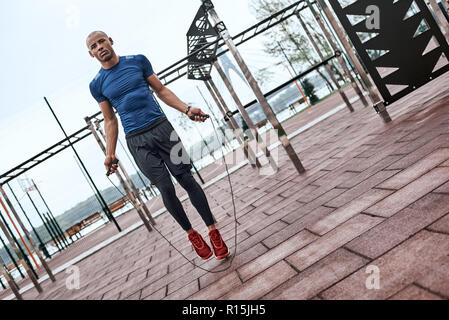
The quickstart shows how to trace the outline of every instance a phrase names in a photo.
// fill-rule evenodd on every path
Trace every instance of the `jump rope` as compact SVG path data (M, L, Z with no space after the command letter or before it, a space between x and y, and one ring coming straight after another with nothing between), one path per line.
M152 226L162 238L166 240L169 244L172 247L183 257L190 263L195 267L207 272L212 273L218 273L223 272L227 270L231 267L237 251L237 220L235 202L233 190L230 175L227 164L225 160L225 156L222 147L221 150L224 162L231 194L234 216L234 254L231 254L231 258L226 258L225 261L229 259L230 263L229 266L221 270L209 270L202 267L198 265L193 261L189 259L179 250L156 228L152 224ZM126 197L136 210L140 209L130 200L128 196L123 193L114 183L109 177L111 173L112 165L117 164L120 160L116 159L109 166L108 171L106 174L107 178L123 197ZM196 115L204 119L209 118L209 115L195 114L190 117L191 120L194 120ZM211 121L217 141L219 141L216 128L213 121Z

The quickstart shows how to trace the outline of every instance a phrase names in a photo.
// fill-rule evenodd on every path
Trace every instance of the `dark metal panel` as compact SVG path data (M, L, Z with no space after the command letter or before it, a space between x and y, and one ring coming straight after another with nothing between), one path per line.
M449 57L449 47L447 42L424 0L358 0L344 7L341 0L329 0L331 5L375 83L387 106L448 71L449 71L449 63L436 71L435 68L440 59ZM366 22L369 15L367 10L368 6L375 6L379 9L380 29L369 29ZM397 68L397 70L386 76L381 75L378 68ZM350 21L349 16L365 16L366 18L353 25ZM363 42L358 33L372 34L373 38ZM436 42L436 47L423 55L424 52L432 40ZM406 17L412 5L419 10L411 16ZM391 86L403 86L395 92ZM370 56L370 51L381 56Z

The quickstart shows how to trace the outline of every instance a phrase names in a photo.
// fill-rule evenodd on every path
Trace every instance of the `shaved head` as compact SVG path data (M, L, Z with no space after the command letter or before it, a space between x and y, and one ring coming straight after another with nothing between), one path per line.
M96 30L98 31L94 31L89 34L86 39L86 44L89 48L89 39L96 35L102 35L107 38L109 38L107 34L103 31L102 31Z

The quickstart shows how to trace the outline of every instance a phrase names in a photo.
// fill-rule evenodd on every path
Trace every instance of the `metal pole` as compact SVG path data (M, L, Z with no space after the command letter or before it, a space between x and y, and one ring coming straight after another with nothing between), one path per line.
M50 237L53 241L57 247L59 252L61 252L61 248L60 248L59 244L55 238L55 237L53 233L48 226L46 222L42 216L34 202L29 194L27 190L25 190L26 193L35 210L42 221L44 226Z
M150 224L145 216L142 211L134 196L129 189L127 184L126 184L119 171L120 170L116 170L116 175L126 194L128 198L134 205L139 216L143 222L148 231L151 232L152 228ZM86 116L85 120L88 126L104 154L106 155L106 148L100 138L98 134L93 126L92 121L87 117ZM119 166L121 170L122 168L120 163L119 161Z
M209 90L211 94L214 98L219 108L227 122L233 133L239 143L243 143L243 149L245 157L247 158L252 168L261 168L262 166L260 162L255 153L249 145L249 141L245 138L243 130L239 126L237 122L232 115L228 116L231 113L221 94L212 79L209 79L207 82L205 81L206 86Z
M8 283L8 284L11 289L17 300L23 300L23 299L18 289L18 287L14 280L10 275L4 264L2 262L2 267L0 270L0 276L2 276L3 275Z
M33 273L30 268L24 260L23 256L14 243L11 235L8 231L4 224L0 220L0 227L8 240L8 241L14 250L16 254L19 258L18 262L22 264L27 274L30 278L34 286L39 293L43 291L40 285L37 280L37 277ZM0 186L0 191L14 215L17 215L1 185ZM28 239L34 248L42 264L46 264L42 257L40 253L36 248L32 240L30 241L29 236L26 229L24 231ZM16 230L24 245L30 254L30 256L34 261L38 269L40 265L38 265L20 233L16 227ZM5 211L12 222L12 220L6 207L1 198L0 197L0 202ZM19 219L17 219L23 230L24 229L23 225Z
M323 22L319 13L315 9L309 0L306 1L311 12L322 31L326 39L334 52L338 51L339 49L333 39L331 33L327 29ZM368 102L364 96L362 91L357 84L345 62L341 54L338 58L341 67L343 68L345 76L349 79L354 90L360 98L364 106L368 106ZM297 15L300 20L301 20L299 13Z
M0 240L7 253L9 257L12 261L14 265L20 274L22 278L25 278L25 276L22 272L14 257L9 249L7 245L4 241L2 237L0 235Z
M9 233L10 237L4 232L9 242L11 238L12 239L12 243L10 242L11 246L15 252L17 257L20 259L23 259L28 266L30 268L37 279L39 278L37 274L34 269L32 264L19 242L14 235L6 220L0 211L0 217L3 222L4 227L2 227L3 232L5 227L8 233ZM21 270L19 268L19 272L24 279L24 276ZM16 253L19 252L19 254Z
M126 179L127 180L132 192L134 196L134 200L139 207L143 209L143 210L146 214L152 225L155 225L156 223L145 203L141 197L139 192L134 183L129 176L122 163L120 162L119 161L118 165ZM106 137L104 133L101 129L100 123L96 121L96 126L98 131L101 135L106 142ZM104 146L103 142L101 140L99 141L100 146L105 154L106 154L106 149ZM94 131L95 131L92 124L90 120L88 120L88 125L91 126ZM100 138L96 132L95 132L94 136L98 137L99 140ZM87 117L86 120L87 122Z
M343 30L339 25L332 12L324 0L316 0L321 7L322 11L330 23L340 41L344 48L348 57L352 60L353 64L360 76L363 82L369 93L370 99L372 100L373 104L377 106L379 110L379 113L385 123L391 122L391 119L382 100L376 91L376 90L369 78L357 56L355 54L354 50L347 39Z
M135 170L141 182L144 187L145 190L146 188L146 184L143 179L140 173L140 171L136 166L134 163L133 159L130 156L127 149L124 147L120 139L118 137L118 141L125 153L131 164ZM148 202L150 200L147 196L145 192L144 191L144 196Z
M276 172L278 169L277 165L273 158L264 141L259 135L257 128L251 119L248 114L233 88L231 83L227 77L221 66L217 60L213 64L218 72L222 80L225 84L227 88L234 100L239 110L242 117L247 124L255 138L257 143L259 144L269 162L272 169Z
M44 99L46 103L58 124L65 136L82 167L83 169L86 173L88 178L95 190L104 206L105 210L106 208L106 213L109 219L114 222L115 225L119 232L121 232L122 231L120 227L110 211L108 206L101 194L99 190L98 190L87 169L82 161L73 145L67 135L59 120L53 110L48 101L46 97L44 97Z
M61 246L61 247L64 251L64 246L62 245L60 240L54 227L48 217L48 211L46 216L45 212L42 212L42 214L51 231L52 231L56 238L55 238Z
M430 5L436 16L435 19L438 25L439 25L443 32L447 40L449 41L449 25L447 22L446 18L436 0L429 0L430 4Z
M225 42L243 73L268 119L275 130L277 130L279 140L283 146L298 173L303 173L305 170L297 154L291 144L284 129L281 124L277 119L271 107L262 92L259 86L239 52L223 22L219 18L210 0L202 0L204 7L209 19L214 27L219 33ZM271 158L267 147L264 146L264 151L273 169L278 170L277 166ZM242 108L241 112L242 114L246 111ZM263 145L265 144L261 141Z
M350 111L350 112L354 112L354 109L348 98L346 94L338 82L329 64L325 64L325 68L335 86L336 86L339 93L346 105ZM308 29L301 16L299 12L298 11L297 16L297 17L309 40L313 47L315 51L318 55L321 60L324 60L324 56L322 53L315 40Z
M91 184L88 178L82 168L80 164L77 160L75 156L74 157L75 161L77 164L79 168L86 180L88 184L93 192L95 197L99 203L103 211L107 218L108 218L107 215L106 210L103 205L103 204L99 198L97 192L96 194L95 190ZM69 237L73 244L74 241L70 235ZM102 218L104 219L103 216Z
M227 117L226 113L230 111L212 79L207 80L209 81L203 81L208 90L210 94L213 98L219 110L224 118L228 120L226 122L228 126L233 132L234 136L240 144L244 141L242 132L239 126L236 121L233 117Z
M11 193L18 204L23 214L30 225L40 244L44 249L45 247L45 245L37 232L37 231L31 222L29 218L25 212L22 206L14 192L8 182L7 185ZM49 256L51 257L50 253Z
M226 145L227 142L229 145L229 140L226 135L217 118L210 105L197 85L196 87L202 98L208 108L210 113L211 113L213 119L217 124L221 130L221 131L223 135L223 140L221 143L223 145L221 146ZM219 143L221 142L220 141L218 141Z
M47 209L50 218L50 222L53 223L56 231L56 234L61 238L67 248L68 244L69 245L64 236L62 230L56 220L53 214L42 195L39 189L35 183L33 179L31 179L33 185Z

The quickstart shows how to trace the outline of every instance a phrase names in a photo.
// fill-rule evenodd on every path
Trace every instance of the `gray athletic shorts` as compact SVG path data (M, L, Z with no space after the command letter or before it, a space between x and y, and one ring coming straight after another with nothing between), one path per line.
M190 171L192 167L190 163L190 159L179 137L169 121L165 117L158 120L148 127L134 131L126 135L126 139L128 147L138 167L151 182L151 184L157 184L161 179L170 177L168 170L175 176Z

